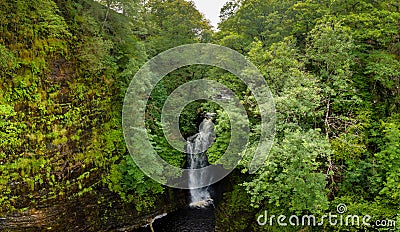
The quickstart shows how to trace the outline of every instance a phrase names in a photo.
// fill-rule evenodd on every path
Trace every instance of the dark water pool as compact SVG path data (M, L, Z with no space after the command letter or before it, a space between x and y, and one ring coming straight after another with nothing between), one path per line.
M215 232L215 226L214 207L209 207L207 208L185 208L169 214L161 218L154 221L153 226L155 232ZM151 232L149 225L147 227L136 230L138 232Z

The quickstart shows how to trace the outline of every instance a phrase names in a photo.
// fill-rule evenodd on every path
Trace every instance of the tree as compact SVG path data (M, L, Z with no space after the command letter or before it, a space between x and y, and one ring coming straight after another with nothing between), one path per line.
M189 2L182 0L169 0L165 1L161 0L149 0L146 5L145 4L148 24L147 25L149 35L147 39L149 50L149 54L154 56L158 53L177 46L196 42L207 41L210 33L210 26L201 13L197 11L193 2Z
M344 130L346 126L352 123L351 121L354 114L353 109L357 106L358 100L352 81L352 72L351 68L354 60L353 52L355 48L354 42L351 36L349 28L343 26L334 18L328 16L321 20L314 29L310 31L306 51L307 57L314 67L314 71L320 81L324 96L322 101L325 108L324 118L323 118L325 130L327 137L333 136L332 134L333 130L337 133Z
M252 205L257 208L264 205L270 205L275 212L284 212L287 210L298 213L305 212L323 212L328 206L328 200L326 194L325 187L327 183L326 178L326 173L320 172L320 169L325 166L323 162L330 154L330 145L318 130L310 130L306 131L298 130L290 130L288 129L284 131L283 136L274 146L266 163L252 180L243 184L251 196Z

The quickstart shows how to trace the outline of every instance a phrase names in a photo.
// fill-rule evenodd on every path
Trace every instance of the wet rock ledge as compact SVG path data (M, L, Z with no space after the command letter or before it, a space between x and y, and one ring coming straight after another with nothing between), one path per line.
M13 232L22 231L26 232L35 231L72 231L77 232L82 231L132 231L147 223L158 215L171 212L183 207L187 204L184 191L174 191L173 194L168 194L168 190L163 196L159 198L154 209L140 212L136 211L134 204L128 204L121 201L117 195L106 189L102 189L94 193L76 199L52 204L43 204L21 213L15 213L4 217L0 217L0 231L8 231Z

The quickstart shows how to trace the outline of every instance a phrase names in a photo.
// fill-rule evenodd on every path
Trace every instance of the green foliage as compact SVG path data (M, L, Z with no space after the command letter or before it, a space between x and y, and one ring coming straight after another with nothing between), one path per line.
M163 104L170 93L183 83L204 78L216 80L233 90L243 104L249 117L251 134L247 149L239 154L243 159L232 177L232 190L225 195L220 207L225 209L237 219L232 225L226 226L226 231L251 230L256 231L260 229L250 225L264 207L276 213L301 212L322 213L328 210L334 211L337 204L346 203L351 214L373 214L374 219L399 219L400 196L399 179L400 110L399 5L394 1L340 0L336 1L248 0L228 2L221 11L223 19L218 32L212 33L207 22L191 2L180 0L156 0L144 1L111 0L97 1L86 0L70 1L31 0L27 1L0 1L0 193L0 215L8 214L15 210L23 210L36 207L38 202L49 204L66 199L76 199L101 187L107 187L127 202L134 203L139 212L152 207L165 189L142 172L127 153L121 126L122 100L132 76L147 59L171 47L196 42L213 42L233 48L245 55L260 69L274 94L277 120L276 142L263 168L253 175L246 174L246 168L260 136L260 118L258 106L245 84L228 72L219 69L199 66L185 67L170 73L155 88L147 105L146 122L152 143L160 156L170 164L180 167L184 165L186 155L172 149L164 137L160 121ZM227 160L219 160L229 144L231 136L231 123L228 114L212 103L199 101L188 105L181 114L180 130L185 137L196 133L199 114L206 112L217 112L215 127L217 134L216 141L207 153L210 163L231 163ZM366 228L324 228L325 230L346 231L362 230ZM226 221L226 216L219 212L217 225ZM154 167L154 173L163 174L161 167Z
M274 44L267 50L262 47L262 43L259 41L253 43L249 52L250 59L257 64L264 75L274 95L277 113L277 131L280 132L286 127L291 127L294 125L299 125L304 128L311 128L317 123L317 119L323 116L320 109L322 96L321 95L322 90L316 77L306 71L304 62L301 60L301 56L296 48L296 42L292 37L288 37L281 42Z
M0 129L1 127L0 134L0 146L3 153L5 156L5 153L14 153L13 149L15 149L23 144L20 142L22 142L19 138L23 132L26 127L23 123L14 122L13 118L18 114L14 110L12 106L8 105L0 105Z
M202 104L200 101L196 101L188 104L181 113L179 117L179 126L183 137L186 138L193 135L197 133L198 129L197 121L199 116L202 112L200 112L200 109Z
M327 135L332 134L331 129L335 128L336 133L344 129L346 124L351 124L353 114L352 109L357 106L359 100L355 94L355 90L352 83L351 76L352 74L351 69L354 57L352 53L356 47L350 33L349 28L340 25L335 18L326 17L321 20L310 33L306 50L307 56L318 71L319 77L322 84L323 94L323 100L325 107L324 117L325 131Z
M328 204L325 187L327 183L326 180L326 173L319 172L327 165L323 162L330 157L330 146L318 130L300 131L301 130L292 131L286 130L283 139L275 144L264 167L259 170L257 176L251 181L243 184L251 196L251 204L257 208L263 205L264 201L272 206L298 213L303 212L321 212L327 208Z
M240 7L236 10L234 10L235 14L233 14L222 22L219 26L221 30L217 36L222 36L222 40L231 35L237 35L243 45L241 48L245 51L247 46L251 43L254 38L256 38L268 45L279 41L288 34L288 28L290 28L290 24L287 24L287 16L285 13L288 9L295 1L273 1L251 0L246 0L244 1L240 1ZM236 49L240 49L240 47L233 47Z
M113 44L111 41L105 40L99 37L93 37L88 39L83 45L83 47L79 49L81 51L78 55L79 59L84 65L84 67L81 67L91 73L96 74L106 69L111 69L110 72L112 72L117 68L115 63L113 61L114 58L109 55L110 50L113 49Z
M135 204L136 210L141 211L144 209L153 207L157 199L157 195L164 192L164 188L160 184L149 178L137 167L132 158L128 155L123 162L118 165L114 165L111 167L110 174L107 181L108 182L108 186L111 190L116 192L120 195L122 199L128 202L131 202Z
M220 158L224 155L226 150L230 143L231 135L231 126L229 118L228 113L222 110L218 110L216 111L217 115L215 130L216 134L218 135L215 142L212 145L207 151L207 153L208 161L212 164L218 164L223 163L227 160L220 160Z
M334 211L337 204L346 203L352 214L374 214L374 219L384 218L391 219L398 217L398 163L398 127L399 91L398 64L399 58L398 35L399 9L396 1L286 1L282 2L245 0L232 2L226 5L221 13L224 17L219 30L215 35L215 41L233 48L246 55L255 63L265 77L274 95L277 117L277 133L275 145L264 168L244 183L254 205L261 208L266 206L270 212L283 212L304 211L318 214L329 208ZM257 121L253 121L251 140L239 167L244 170L255 149L253 142L257 137ZM357 231L365 228L326 227L327 231ZM253 228L240 224L235 227L255 231L261 228ZM294 160L304 158L313 161L299 162L301 166L296 167ZM239 91L239 98L246 99L246 91ZM315 144L310 150L303 145L308 144ZM305 184L297 179L309 180ZM235 184L243 183L238 180Z
M249 230L249 226L254 223L254 215L255 213L253 207L249 206L250 196L242 186L235 185L231 191L224 193L224 201L218 207L216 213L216 228L223 228L224 231L244 231Z
M0 73L3 75L12 75L12 71L14 71L19 66L15 57L13 53L12 53L5 47L1 44L0 45Z
M210 33L210 27L207 22L195 7L193 2L181 0L168 0L164 1L160 0L147 0L145 7L150 10L148 17L144 19L148 25L146 25L148 30L148 38L145 40L148 42L149 54L155 55L170 48L180 45L203 41L207 41Z
M366 139L361 125L353 125L337 137L331 141L332 149L336 151L336 156L335 154L336 161L339 161L349 159L359 158L363 156L367 152L367 148L365 139Z
M399 177L400 169L400 131L399 116L394 116L390 121L382 124L383 134L383 140L380 148L381 150L379 153L375 154L377 161L380 166L381 177L384 182L384 187L379 193L389 199L390 199L393 204L400 204L400 181Z
M165 160L168 163L174 166L179 167L183 167L186 155L171 147L171 146L166 139L163 134L157 134L152 136L151 140L154 148L159 156ZM160 123L156 123L160 126L162 124ZM158 132L162 131L163 130L159 129Z
M369 77L370 81L369 81L373 86L373 88L380 88L378 96L374 96L374 102L382 102L382 104L377 104L376 108L378 108L380 112L390 112L394 111L396 112L399 107L400 101L400 93L399 91L400 81L399 77L400 63L398 59L398 56L385 51L379 50L371 52L366 60L365 75Z
M156 194L162 193L160 184L145 185L144 175L138 168L132 167L132 160L125 161L126 151L121 125L122 94L134 73L147 56L142 43L136 37L132 19L121 16L113 11L109 13L109 19L106 30L101 31L102 6L95 2L83 0L81 1L58 1L59 7L52 1L13 1L0 3L1 38L0 53L1 92L0 109L0 190L3 194L0 198L0 215L8 214L16 210L23 210L36 207L37 202L45 202L49 204L66 199L77 199L85 194L92 193L102 186L107 186L128 201L133 202L134 196L141 196L134 203L141 209L152 207ZM127 178L117 178L126 174ZM129 180L133 175L136 179Z

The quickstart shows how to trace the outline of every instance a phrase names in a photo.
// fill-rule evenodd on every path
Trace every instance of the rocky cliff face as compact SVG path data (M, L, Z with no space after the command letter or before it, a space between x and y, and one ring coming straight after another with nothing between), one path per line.
M124 89L141 63L147 59L145 50L134 31L138 31L132 20L91 0L18 0L14 1L0 1L0 231L129 231L159 214L171 211L186 204L183 193L166 189L150 180L133 164L127 151L122 134L121 115Z
M125 203L119 200L119 196L105 189L101 189L94 194L89 194L77 200L70 200L49 204L39 204L35 207L21 213L14 213L0 219L0 231L60 231L132 231L148 223L158 215L171 212L187 205L185 194L183 191L175 191L169 196L165 194L157 200L155 208L141 212L135 211L135 205Z

